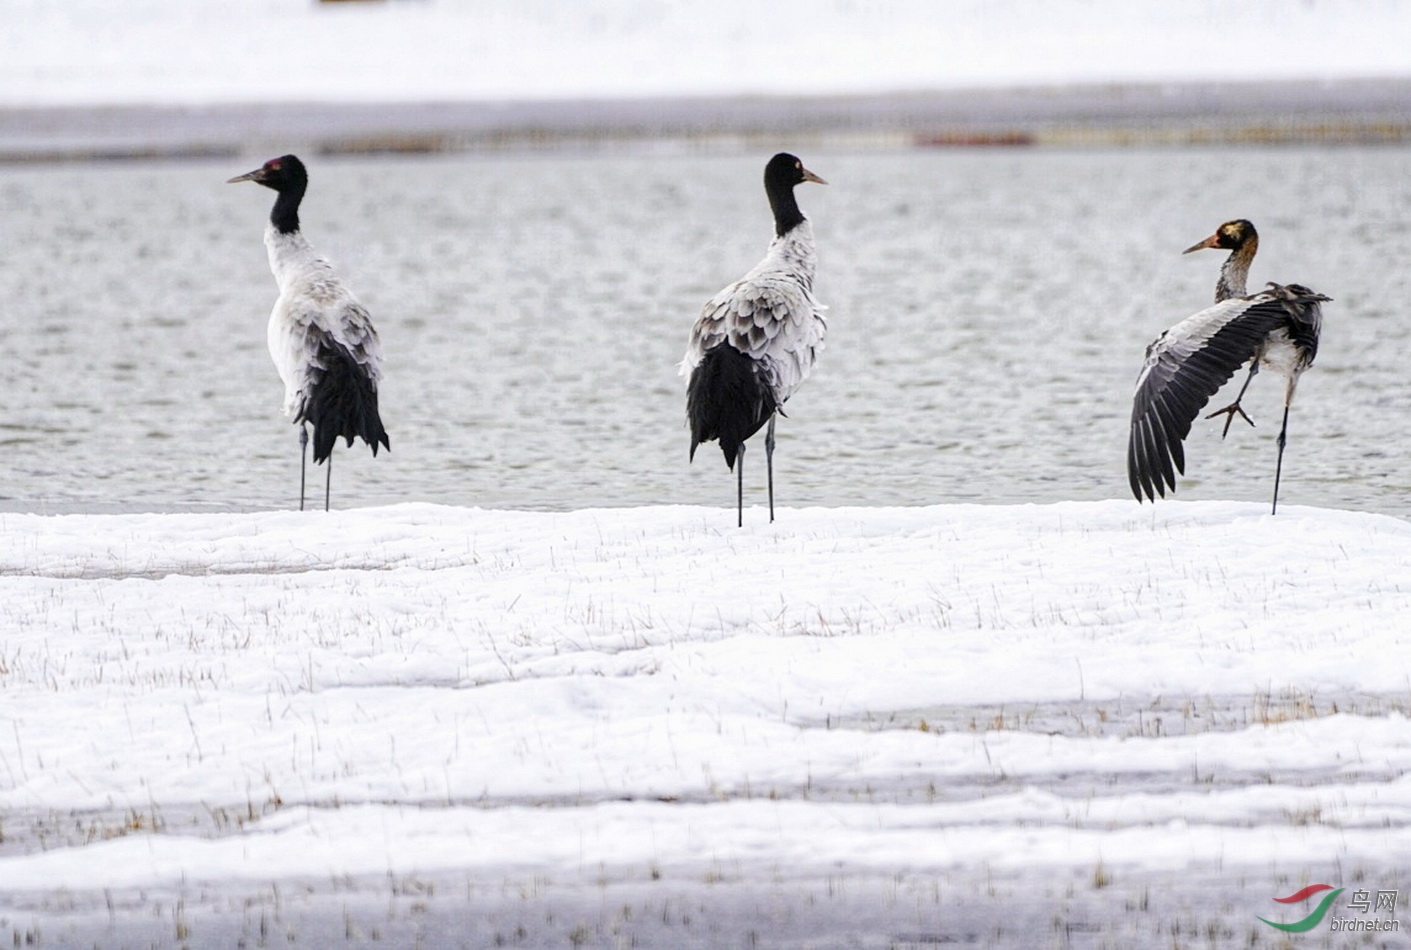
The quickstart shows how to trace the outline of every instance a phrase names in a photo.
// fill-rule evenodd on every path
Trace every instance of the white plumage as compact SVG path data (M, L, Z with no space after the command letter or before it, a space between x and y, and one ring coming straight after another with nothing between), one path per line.
M288 417L301 415L317 376L328 368L320 362L319 353L333 344L348 352L375 386L382 378L380 342L368 312L339 279L329 261L317 253L299 231L284 235L272 224L266 227L265 239L270 265L280 292L269 319L267 333L269 351L285 388L283 412Z

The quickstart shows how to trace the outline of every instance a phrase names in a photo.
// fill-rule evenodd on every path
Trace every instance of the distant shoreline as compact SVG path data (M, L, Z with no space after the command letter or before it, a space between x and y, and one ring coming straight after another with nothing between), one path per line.
M1221 145L1404 144L1411 141L1411 78L1323 81L1113 84L823 96L355 103L309 102L191 105L103 105L55 107L0 107L0 163L225 157L298 149L324 155L671 149L682 151L732 151L791 146L874 148L943 147L1156 147Z

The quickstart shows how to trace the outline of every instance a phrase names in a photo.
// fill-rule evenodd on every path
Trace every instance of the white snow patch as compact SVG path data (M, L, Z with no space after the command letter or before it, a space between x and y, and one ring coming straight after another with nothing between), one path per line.
M937 868L981 862L1180 868L1192 860L1293 861L1404 853L1411 845L1411 727L1407 724L1411 525L1389 517L1291 506L1271 518L1259 504L1111 502L1040 506L782 510L774 526L755 508L736 531L732 511L683 507L531 513L410 505L323 514L57 516L0 514L0 801L11 846L0 858L0 888L34 890L411 870L582 867L611 875L700 866ZM1153 698L1187 703L1186 715L1133 731L1024 728L1022 710L1050 702L1095 713ZM24 821L91 826L86 835L25 840ZM1307 714L1261 715L1258 696L1301 696ZM1332 709L1328 696L1390 696L1385 709ZM1019 716L985 721L999 703ZM1200 713L1212 704L1227 711L1223 723Z

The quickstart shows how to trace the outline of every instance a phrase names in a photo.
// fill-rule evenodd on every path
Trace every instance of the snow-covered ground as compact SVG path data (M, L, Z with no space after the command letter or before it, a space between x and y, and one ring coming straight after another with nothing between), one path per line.
M1270 518L1262 504L1110 501L1029 506L782 510L774 526L755 508L737 531L731 510L677 507L530 513L413 505L328 513L80 516L0 515L0 814L0 912L16 934L79 935L102 944L106 928L152 923L151 895L172 893L158 938L178 943L267 926L263 911L221 909L212 894L285 893L337 895L298 935L357 943L371 931L356 913L412 893L418 907L495 892L494 908L535 915L520 943L625 945L658 893L695 908L728 891L735 907L788 906L790 886L814 896L853 881L854 899L883 918L847 915L859 938L974 935L975 899L1023 904L1041 922L1085 899L1088 936L1137 933L1153 888L1179 899L1171 915L1217 914L1243 938L1280 909L1268 899L1337 873L1390 887L1399 856L1411 853L1411 676L1411 525L1389 517L1293 506ZM804 926L791 914L745 921L767 946ZM744 938L716 914L715 937ZM1199 901L1239 884L1240 899ZM1012 946L1042 945L1019 929Z
M639 0L598 0L568 4L555 0L391 0L381 3L318 3L310 0L83 0L0 0L0 105L37 106L85 103L170 103L580 98L667 95L809 94L1088 82L1372 77L1408 75L1405 39L1411 32L1411 5L1381 0L1326 2L1195 0L1066 0L1041 4L1019 0L785 0L764 4L742 0L687 4Z

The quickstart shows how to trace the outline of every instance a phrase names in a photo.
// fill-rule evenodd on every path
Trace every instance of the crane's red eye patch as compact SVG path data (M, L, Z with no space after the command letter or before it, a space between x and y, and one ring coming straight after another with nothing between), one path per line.
M265 164L265 168L272 171L278 171L281 166L280 160L275 159L269 161Z

